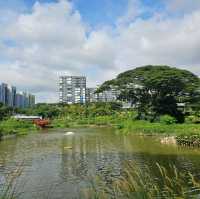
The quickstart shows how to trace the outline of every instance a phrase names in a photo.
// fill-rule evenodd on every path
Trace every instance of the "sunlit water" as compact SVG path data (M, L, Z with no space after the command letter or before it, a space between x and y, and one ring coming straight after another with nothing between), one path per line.
M17 166L23 162L23 173L17 180L16 192L19 198L28 199L36 198L41 199L50 198L54 199L75 198L80 198L80 192L88 187L91 177L98 175L108 178L114 178L120 176L124 168L125 161L132 160L139 166L142 167L147 164L152 168L152 172L155 172L153 166L157 162L165 166L173 163L180 170L185 170L190 171L197 176L200 172L200 150L161 144L159 139L155 137L117 134L112 128L85 128L83 129L52 130L13 139L5 140L0 142L0 177L1 183L4 182L4 175L10 171L15 170ZM74 132L74 134L68 135L65 133L68 131Z

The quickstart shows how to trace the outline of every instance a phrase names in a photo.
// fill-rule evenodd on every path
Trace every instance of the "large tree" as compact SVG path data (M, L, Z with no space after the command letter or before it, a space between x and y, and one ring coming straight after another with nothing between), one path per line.
M186 70L183 70L166 66L155 66L149 65L130 70L125 72L118 75L117 78L106 82L99 88L98 93L112 88L116 88L119 92L119 98L130 102L135 105L138 111L138 117L141 118L149 119L153 121L161 115L166 114L176 117L179 122L183 121L183 114L178 107L178 103L190 103L197 98L200 82L198 77L192 73Z

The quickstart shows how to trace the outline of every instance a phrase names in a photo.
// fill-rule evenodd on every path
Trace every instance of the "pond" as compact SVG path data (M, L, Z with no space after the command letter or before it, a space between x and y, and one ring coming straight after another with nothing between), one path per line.
M140 167L147 165L152 166L157 162L166 167L170 164L175 165L179 170L190 171L196 175L200 174L200 150L181 147L174 145L162 145L157 137L129 135L117 134L113 128L87 128L60 130L48 130L35 134L31 134L13 139L4 140L0 142L0 179L2 184L7 173L16 169L23 162L23 173L18 177L15 189L19 198L26 199L30 199L35 198L40 199L51 198L55 199L72 198L79 198L81 190L86 189L91 178L97 175L108 177L115 177L120 176L123 170L125 162L131 160L135 162ZM65 135L66 131L73 131L74 135Z

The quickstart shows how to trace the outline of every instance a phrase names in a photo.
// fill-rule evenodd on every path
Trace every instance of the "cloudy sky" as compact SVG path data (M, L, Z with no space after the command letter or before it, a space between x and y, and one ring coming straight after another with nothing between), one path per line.
M54 102L58 101L58 78L59 74L81 75L87 75L88 86L94 86L114 77L119 73L128 69L148 64L165 64L190 70L199 75L200 75L200 0L5 0L7 1L0 0L0 82L5 82L16 86L21 90L25 90L34 93L37 97L37 102Z

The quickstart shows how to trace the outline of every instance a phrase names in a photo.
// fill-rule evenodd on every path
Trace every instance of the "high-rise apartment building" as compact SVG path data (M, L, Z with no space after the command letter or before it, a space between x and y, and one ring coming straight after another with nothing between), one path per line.
M35 104L35 96L24 92L17 93L17 91L16 87L12 86L8 86L7 84L3 83L1 84L0 85L0 102L7 106L11 107L24 108L33 107Z
M33 107L35 104L35 95L29 94L28 95L28 105L29 107Z
M60 103L65 103L69 104L80 103L84 104L86 101L86 77L82 76L60 76L59 79L59 99Z
M4 103L2 104L7 104L7 97L8 89L8 85L4 83L3 82L0 86L0 102Z
M7 89L7 100L5 101L7 101L6 105L8 105L10 107L15 107L16 103L16 87L10 86L8 86Z
M115 89L109 89L111 90L104 91L100 93L96 93L96 91L98 87L96 88L87 88L86 93L86 98L87 102L113 102L117 101L117 98L119 94Z

